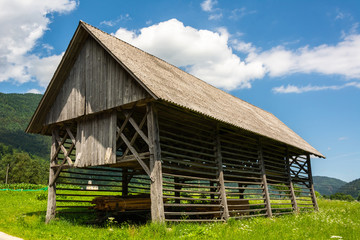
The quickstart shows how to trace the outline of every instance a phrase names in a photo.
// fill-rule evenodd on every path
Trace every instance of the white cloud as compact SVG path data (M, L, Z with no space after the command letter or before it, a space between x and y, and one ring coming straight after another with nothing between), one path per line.
M19 0L2 0L0 3L0 22L1 26L0 31L0 82L5 81L12 80L19 83L27 82L33 80L39 80L41 86L46 85L50 79L59 61L61 55L54 55L45 58L35 54L31 53L38 41L43 35L51 21L49 15L55 12L60 13L67 13L76 8L77 2L73 0L44 0L40 1L36 0L29 0L25 1ZM44 43L43 47L50 52L52 47Z
M237 88L251 88L251 80L262 78L265 73L264 69L261 63L257 61L247 62L241 60L238 56L233 53L229 43L229 34L225 28L220 28L215 32L207 30L199 30L188 26L184 26L183 23L175 19L173 19L141 29L137 35L134 30L133 32L121 27L114 35L134 45L179 67L183 67L190 73L216 86L229 90Z
M343 141L348 139L348 137L344 136L343 137L339 137L338 139L339 141Z
M232 47L236 50L240 52L247 53L253 53L257 51L257 48L252 45L252 43L248 43L241 41L237 41L239 40L235 39L233 40L232 41Z
M223 15L221 14L223 13L218 13L220 14L212 14L207 18L210 20L217 20L221 19Z
M335 74L344 76L350 79L360 79L360 35L348 35L344 40L335 45L321 45L317 47L311 48L307 46L294 50L287 50L282 45L260 53L253 53L248 56L247 61L257 61L261 62L269 75L273 77L282 76L295 73L317 73L329 75Z
M335 45L322 45L311 48L307 46L296 49L287 49L283 46L278 46L269 50L263 51L255 46L250 42L245 42L237 39L230 35L225 28L220 28L215 31L196 29L189 26L184 26L182 22L175 19L166 21L137 30L131 31L123 28L117 29L116 36L169 62L210 83L215 86L230 90L237 88L250 88L253 80L260 79L267 75L274 77L284 76L296 73L301 73L305 74L316 73L327 75L340 75L353 80L345 84L329 86L296 86L292 85L276 87L272 90L276 93L299 93L324 90L338 90L347 87L355 87L360 88L360 55L360 35L355 34L349 35ZM243 60L232 51L238 51L248 56Z
M257 13L256 11L252 10L253 11L249 11L244 7L236 9L235 9L231 11L231 16L230 14L229 19L235 20L239 20L239 19L244 17L244 16Z
M202 10L206 12L211 12L213 10L213 6L218 3L217 2L216 0L206 0L202 2L201 5Z
M129 14L123 14L125 15L121 15L115 20L105 20L101 22L100 21L100 25L104 25L112 27L118 24L118 23L131 20L131 18Z
M283 86L272 88L273 92L278 93L301 93L314 91L331 90L339 90L348 87L355 87L360 88L360 83L355 82L352 82L341 85L323 86L315 86L309 85L301 87L296 86L292 85Z
M31 89L26 92L27 93L40 94L42 93L40 90L36 89Z

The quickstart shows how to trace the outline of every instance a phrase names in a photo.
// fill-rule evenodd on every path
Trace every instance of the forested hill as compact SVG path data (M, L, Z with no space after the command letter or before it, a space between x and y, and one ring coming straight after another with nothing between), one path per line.
M346 184L339 188L337 192L342 193L353 196L354 198L358 198L358 197L360 194L360 178Z
M42 97L42 94L8 94L0 93L0 143L4 144L28 153L32 155L36 155L46 159L48 159L50 146L50 138L38 135L28 134L24 132L36 108Z
M322 195L326 195L328 196L333 194L337 192L338 189L346 184L346 182L339 179L329 177L321 176L314 176L313 179L314 183L314 187L316 191L317 191Z

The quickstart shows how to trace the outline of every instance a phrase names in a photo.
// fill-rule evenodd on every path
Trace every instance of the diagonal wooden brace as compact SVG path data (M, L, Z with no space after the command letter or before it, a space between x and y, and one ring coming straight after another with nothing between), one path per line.
M61 149L61 147L65 142L68 135L67 132L65 135L62 141L60 143L58 140L59 134L58 136L58 131L54 131L53 134L55 135L56 139L56 144L58 145L55 152L52 157L51 156L50 162L53 162L55 160Z
M130 143L126 137L123 133L120 133L120 136L124 142L130 150L134 156L137 160L144 170L148 175L150 177L151 181L154 181L152 176L151 175L150 171L148 167L141 159L139 155L135 149Z
M139 134L140 133L136 132L135 133L130 142L130 145L133 145L135 142ZM139 125L140 130L141 129L145 123L147 118L147 115L145 115ZM122 160L129 152L129 148L126 148L125 152L123 153Z
M66 159L69 165L72 166L73 166L73 163L69 156L69 154L66 149L63 145L64 142L66 141L66 137L65 136L63 140L64 141L60 141L60 138L57 131L55 134L55 136L56 140L60 146L59 146L64 154L64 159ZM66 136L68 134L64 135ZM65 141L64 140L65 138ZM73 146L73 143L72 144Z
M125 110L124 114L126 117L127 118L129 117L129 121L136 131L136 133L137 133L141 136L148 146L149 146L149 142L148 138L145 134L137 124L134 119L129 116L129 113L128 114Z
M58 168L51 183L49 183L50 188L52 185L53 187L53 185L56 181L58 177L59 176L63 166L64 166L67 160L66 157L68 157L69 153L70 155L75 146L75 144L72 144L70 148L69 149L69 150L65 156L66 156L61 164Z

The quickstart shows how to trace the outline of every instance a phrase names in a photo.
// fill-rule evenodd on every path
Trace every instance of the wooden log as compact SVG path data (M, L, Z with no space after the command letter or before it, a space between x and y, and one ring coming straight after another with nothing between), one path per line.
M166 177L167 176L172 177L176 177L195 180L212 181L217 181L217 178L210 178L196 177L184 175L175 174L171 173L164 173L162 174Z
M215 158L218 165L218 176L220 188L219 187L220 192L221 204L223 208L223 212L222 217L224 220L228 220L229 216L229 212L225 188L224 178L223 165L221 152L221 148L219 128L219 124L218 123L216 127L215 142Z
M209 189L213 188L217 189L219 187L215 186L213 186L209 185L211 186L191 184L177 182L163 181L164 184L177 185L181 186L185 188L204 188Z
M265 200L266 206L267 215L268 217L272 217L272 211L270 203L270 197L267 184L267 179L266 174L264 161L262 148L262 144L259 137L258 146L258 152L259 160L261 168L262 184L263 188L263 192Z
M56 183L55 183L48 187L48 198L47 207L46 218L45 223L49 223L51 220L55 218L56 210ZM54 156L58 148L56 138L55 131L59 131L57 129L52 131L52 143L51 147L50 156L51 161L50 162L49 179L49 183L53 182L55 178L55 169L50 167L55 163L56 156L55 158Z
M151 213L152 221L157 222L164 222L165 218L164 212L163 193L162 173L161 158L161 154L159 134L159 128L157 111L156 111L154 103L148 103L146 108L149 145L150 159L150 171L151 173L150 178L152 178L150 189L151 207Z
M165 141L165 143L169 142L174 143L181 145L186 146L197 149L207 151L211 151L212 149L205 147L199 144L193 144L183 141L181 141L171 138L160 135L161 144L162 146Z
M307 159L308 175L310 183L310 191L313 202L313 206L316 212L317 211L319 210L316 198L314 187L312 175L311 166L310 158L310 154L307 154Z

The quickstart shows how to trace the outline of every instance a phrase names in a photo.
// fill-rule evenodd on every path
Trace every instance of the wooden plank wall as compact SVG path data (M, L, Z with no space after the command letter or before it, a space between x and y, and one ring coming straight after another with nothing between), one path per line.
M87 119L78 122L77 132L76 137L76 156L75 167L97 166L101 165L112 164L116 164L116 138L117 116L117 111L112 112L99 114Z
M45 122L46 125L67 120L77 118L86 114L90 114L99 112L113 108L132 102L146 98L148 94L93 38L88 38L78 56L68 76L63 85L60 89L54 103L47 115Z
M70 119L76 118L84 115L85 111L85 82L83 77L85 73L84 62L80 60L85 59L85 52L83 49L79 54L79 55L72 68L68 76L64 82L57 95L55 101L47 114L45 121L45 125Z
M221 139L220 137L223 158L225 186L230 216L234 218L243 218L255 216L262 216L267 215L266 209L266 198L264 186L262 180L261 163L260 165L258 150L258 142L256 138L237 133L232 129L222 127L221 132Z
M218 180L218 166L216 161L214 124L212 127L210 121L203 120L182 114L181 112L158 106L158 110L160 138L163 178L163 191L165 214L166 221L222 221L222 217L224 210L221 204L220 191L220 184Z
M180 109L170 105L159 105L159 118L161 153L163 164L163 190L166 221L218 221L226 219L224 207L228 208L228 214L233 218L244 218L258 216L268 216L288 214L298 210L296 203L298 203L300 209L309 209L310 204L314 210L315 203L311 202L311 186L305 160L300 155L304 152L294 149L289 152L286 145L267 139L259 140L259 136L222 124L218 130L214 121ZM221 199L220 169L216 162L216 136L217 130L220 143L222 167L226 196L226 206ZM291 163L289 156L299 156L297 161L305 161L305 165L301 167ZM290 169L300 169L299 176L290 173Z

